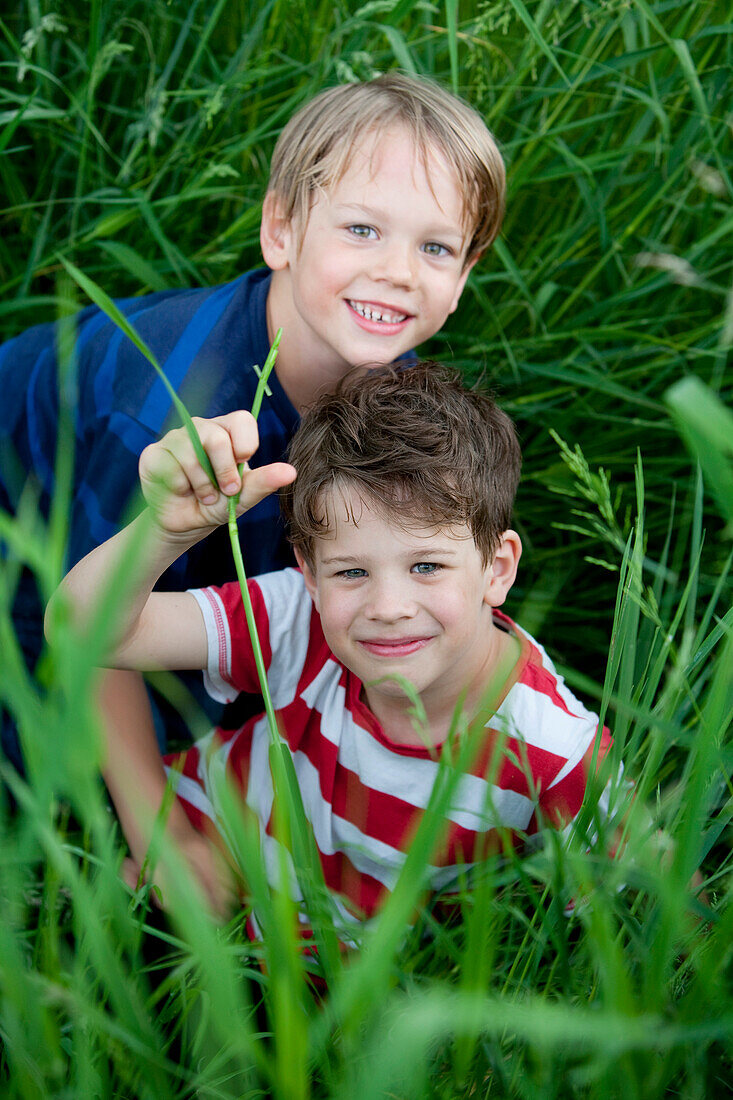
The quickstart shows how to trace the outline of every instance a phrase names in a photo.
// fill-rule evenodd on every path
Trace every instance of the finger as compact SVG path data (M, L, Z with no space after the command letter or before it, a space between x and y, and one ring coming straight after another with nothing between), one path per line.
M202 466L193 442L186 428L172 429L157 443L145 449L141 455L140 468L141 479L160 484L180 496L192 491L202 503L214 504L220 490L227 495L236 494L242 485L237 466L251 457L259 445L256 422L249 412L238 410L212 419L192 418L199 439L211 463L216 479L216 486L212 485L209 473Z
M139 864L131 858L127 857L122 862L120 869L120 876L125 884L135 895L146 880L141 880L141 869ZM155 886L148 891L148 898L157 909L162 908L159 891Z
M240 410L214 419L206 423L204 444L215 474L218 487L225 495L230 496L240 491L242 482L237 465L246 462L256 450L259 442L256 422L250 413ZM213 503L212 499L201 499L203 503Z
M131 858L125 858L121 864L120 875L124 883L134 892L138 890L140 877L140 868L136 861Z
M241 488L241 478L237 467L254 453L259 443L255 419L249 413L240 410L209 420L198 418L193 419L198 435L210 461L217 484L212 485L209 473L202 467L192 444L182 445L178 438L174 438L175 452L187 477L192 490L202 504L211 505L217 501L219 490L228 496L236 494Z
M160 484L168 491L182 497L194 494L200 503L213 504L218 500L220 486L212 483L210 474L203 466L191 439L185 429L179 429L167 434L159 443L148 464L151 479ZM194 418L194 423L200 440L215 473L231 481L233 476L239 488L238 475L230 438L226 430L213 422ZM141 464L141 478L145 476L146 471Z
M180 495L190 492L190 485L188 477L181 465L179 454L175 452L168 446L170 433L164 439L145 448L141 454L139 462L139 476L144 487L149 486L158 490L162 489L169 493Z
M160 441L147 447L141 454L139 470L143 492L149 503L162 503L170 494L182 498L194 495L201 501L214 502L218 499L218 488L214 487L206 470L202 466L192 440L185 428L171 430ZM217 445L217 437L223 434L228 438L221 428L209 421L198 420L199 437L204 447Z
M294 467L287 463L278 462L246 471L243 481L243 486L237 510L240 514L254 506L267 496L294 481L296 476L296 471Z
M259 439L257 423L252 414L244 410L237 410L214 418L214 422L225 428L230 436L235 457L237 463L245 462L254 454L259 445Z

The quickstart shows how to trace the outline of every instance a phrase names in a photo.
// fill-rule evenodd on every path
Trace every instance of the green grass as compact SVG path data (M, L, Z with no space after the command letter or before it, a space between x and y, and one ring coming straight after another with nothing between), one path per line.
M407 934L403 918L420 900L420 848L358 959L334 962L331 987L320 1003L309 991L284 902L268 894L255 840L232 806L230 828L270 931L264 947L249 945L239 919L223 929L212 928L182 874L169 925L150 909L144 889L132 902L115 874L122 848L97 780L99 753L92 692L94 654L60 643L31 680L19 662L8 613L18 560L30 564L48 594L60 575L70 470L59 469L59 498L47 525L38 517L30 490L16 518L0 516L0 536L13 553L0 572L0 702L18 716L29 750L30 782L7 777L20 809L0 812L0 1092L6 1097L308 1097L715 1098L733 1093L733 912L731 893L731 545L733 486L730 349L733 342L731 134L733 40L730 4L663 0L340 3L108 3L47 6L36 0L7 9L0 20L0 330L4 337L65 310L73 297L62 263L70 260L112 295L228 279L258 263L258 214L273 142L293 108L327 84L396 66L442 79L484 112L505 153L511 182L502 240L472 273L459 310L426 350L494 389L520 428L526 464L516 515L526 552L508 611L541 639L579 692L604 713L637 791L624 852L615 862L578 846L486 861L484 873L447 904L426 908ZM649 833L656 828L675 841L665 861ZM707 899L695 899L688 884L699 869ZM562 911L569 898L583 899L568 918Z

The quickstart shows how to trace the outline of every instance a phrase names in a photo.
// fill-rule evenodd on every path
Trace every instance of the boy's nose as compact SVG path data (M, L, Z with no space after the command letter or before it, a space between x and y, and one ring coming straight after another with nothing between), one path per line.
M416 604L407 590L404 583L395 578L371 582L364 610L367 618L374 621L387 622L394 622L407 618L412 618L416 612Z
M416 272L415 259L413 247L406 242L396 240L391 242L385 242L384 247L376 262L374 273L376 278L389 282L396 286L409 289L415 285Z

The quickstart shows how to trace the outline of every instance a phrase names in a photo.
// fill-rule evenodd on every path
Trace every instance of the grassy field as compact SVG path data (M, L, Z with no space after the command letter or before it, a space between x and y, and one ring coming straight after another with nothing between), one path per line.
M307 985L286 902L269 896L254 838L232 807L231 826L271 932L263 949L249 945L239 918L223 929L210 925L182 875L168 924L150 908L144 889L132 901L116 876L122 847L97 779L99 753L92 695L94 655L62 640L30 679L20 665L8 611L20 561L32 567L49 593L62 570L65 511L64 470L56 510L44 523L31 505L0 523L7 554L0 564L0 703L17 717L32 753L30 783L5 773L19 807L0 806L0 1095L15 1098L430 1097L712 1099L733 1094L733 907L731 903L731 810L733 416L729 409L733 336L732 5L714 0L567 0L302 2L88 0L85 5L29 0L7 5L0 20L0 333L4 338L81 303L60 262L69 259L114 296L226 280L259 263L257 227L272 143L294 108L326 85L394 68L437 77L480 109L497 136L510 170L507 215L502 238L470 276L460 308L425 350L494 390L519 426L526 462L516 519L526 550L508 612L542 640L575 689L605 716L636 789L624 851L615 861L578 845L488 861L483 874L440 912L425 905L409 933L405 917L422 904L421 868L429 857L431 834L419 834L397 889L355 960L333 955L327 916L318 929L333 972L328 994L316 999ZM688 884L697 870L706 892L697 897Z

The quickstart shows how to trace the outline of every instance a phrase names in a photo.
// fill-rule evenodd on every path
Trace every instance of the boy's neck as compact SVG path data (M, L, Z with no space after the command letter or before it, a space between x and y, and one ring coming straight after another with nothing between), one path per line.
M289 272L277 270L272 273L266 308L268 337L271 344L278 329L282 327L283 331L275 369L275 373L285 393L296 410L301 413L324 393L332 392L338 379L333 379L322 357L312 353L307 346L299 346L299 339L294 326L288 324L288 294L286 284Z
M334 392L338 384L353 366L332 350L329 357L314 335L311 342L301 326L291 318L292 293L288 284L289 270L273 270L266 306L267 327L269 340L273 340L278 328L282 327L283 331L275 369L275 373L285 393L296 410L301 413L323 395Z
M414 747L435 747L443 744L451 731L459 704L463 713L472 721L480 712L486 722L501 703L514 682L514 672L522 652L521 643L515 635L496 628L492 632L492 645L481 682L454 691L432 700L422 699L426 722L418 727L415 721L412 704L406 695L386 698L364 687L363 691L366 703L382 727L387 738L394 743Z
M323 395L334 392L337 383L342 375L334 375L326 370L320 369L315 361L311 361L305 369L304 364L308 359L295 352L294 356L290 355L291 350L283 333L278 357L274 371L283 390L297 412L301 415Z

